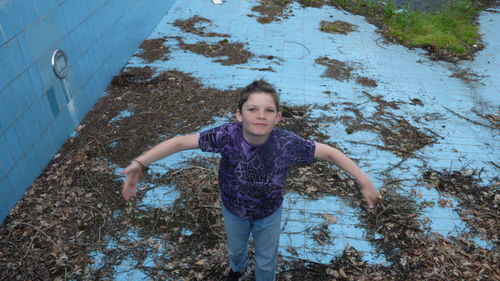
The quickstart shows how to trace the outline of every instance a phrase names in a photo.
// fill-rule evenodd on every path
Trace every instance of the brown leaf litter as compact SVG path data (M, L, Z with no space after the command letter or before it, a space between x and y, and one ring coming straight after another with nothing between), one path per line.
M92 279L96 276L109 276L113 274L110 268L114 260L129 256L126 248L104 249L106 237L119 237L128 231L132 222L140 225L140 220L127 217L132 213L118 194L122 184L116 175L113 167L124 166L138 154L165 138L193 132L209 124L214 116L224 116L233 109L236 102L235 91L222 91L204 87L195 79L184 73L173 71L162 73L151 79L151 68L141 69L133 68L114 78L106 93L86 116L78 130L77 136L69 139L9 215L0 229L1 252L0 265L2 280L19 280ZM108 271L96 272L87 266L93 262L89 253L97 250L117 254L106 262ZM148 220L159 220L163 213L158 210L151 210L142 214ZM111 122L123 109L135 113L121 120ZM144 244L141 251L135 254L139 257L144 254ZM116 217L117 212L125 215Z
M167 57L170 52L169 48L162 44L166 41L165 38L158 38L154 39L150 39L144 40L140 46L141 52L135 55L142 58L148 62L152 62L158 60L167 60Z
M262 24L267 24L275 21L279 21L284 18L288 17L290 12L286 10L288 5L289 5L289 1L279 0L260 0L259 5L252 7L252 11L259 13L260 15L257 19L258 22Z
M231 65L242 64L247 63L250 58L254 57L254 54L253 54L245 48L245 44L237 42L233 43L229 42L226 38L217 42L213 43L204 42L204 41L191 44L187 44L181 38L179 41L179 48L186 50L211 58L215 57L220 59L213 60L223 65Z
M326 77L335 79L342 82L351 79L351 73L354 69L353 67L348 65L344 62L334 59L330 59L327 57L320 57L315 60L315 63L326 66L327 68L322 77Z
M480 82L485 76L476 74L470 69L459 69L455 68L454 71L449 77L457 78L465 82L466 83L473 83L471 82L479 83L484 85L484 84Z
M378 86L377 82L373 79L372 79L365 77L361 77L361 76L356 78L356 82L359 84L370 87L374 87L373 88Z
M118 264L127 260L154 280L182 279L189 280L220 280L227 270L225 245L216 173L218 159L195 158L179 168L170 169L166 175L148 174L141 179L139 198L143 198L152 189L173 185L180 195L170 206L150 207L142 206L140 199L127 205L120 197L121 180L115 174L115 167L122 167L139 154L165 138L195 132L211 123L213 117L224 117L235 109L237 89L224 91L205 87L196 79L184 73L173 70L155 75L153 68L128 68L114 78L106 93L85 117L76 136L69 139L12 211L0 228L0 280L82 280L113 279ZM419 220L421 208L410 195L400 194L389 188L382 190L383 198L373 211L365 209L356 183L338 170L323 162L315 162L311 167L292 167L286 189L303 194L312 199L328 194L340 197L359 212L363 225L372 235L370 240L391 264L372 266L361 259L362 253L348 247L340 257L333 256L330 264L320 264L295 258L284 260L280 255L279 280L490 280L499 277L497 248L490 250L484 249L460 237L449 238L427 235L425 223ZM351 131L370 130L382 136L386 148L403 158L435 140L432 136L418 130L402 117L391 113L390 109L396 109L404 102L384 100L381 96L364 94L377 105L377 112L367 118L359 110L359 105L343 103L345 110L355 115L339 118ZM495 235L498 199L468 177L461 175L445 176L436 171L425 179L435 183L438 190L455 195L466 208L462 216L481 236L499 241ZM304 137L324 142L327 138L319 128L326 122L335 121L323 117L311 119L309 107L296 107L284 105L282 127L291 130ZM185 25L201 35L210 34L195 26L206 21L195 19ZM329 242L319 228L316 241L320 244ZM117 118L125 110L132 114L121 119ZM145 52L158 44L159 40L145 47ZM496 121L495 116L484 115L484 119ZM103 253L103 258L93 258L95 252ZM225 57L225 52L209 51ZM482 209L491 213L483 218ZM483 193L471 192L478 187ZM230 44L219 40L219 45ZM145 263L149 257L154 263ZM117 243L112 247L107 246L112 242Z
M371 101L377 103L376 109L378 110L368 117L359 109L359 105L351 103L343 103L345 112L351 112L354 116L347 115L339 117L338 121L343 123L346 127L346 133L351 134L357 131L369 131L377 134L385 145L372 145L380 149L389 151L401 157L406 158L411 156L418 150L437 141L437 135L433 132L427 129L422 130L411 124L405 117L397 115L391 112L390 109L397 109L405 102L399 101L386 101L380 96L374 96L366 92L363 92ZM356 141L349 141L355 143L368 145L367 143Z
M323 77L331 78L341 82L347 81L351 79L355 64L353 63L348 63L340 61L335 59L331 59L325 56L326 57L320 57L315 60L315 63L322 65L327 67L322 76ZM376 81L372 79L366 77L360 76L356 76L355 81L359 84L370 87L375 87L378 85Z
M127 75L121 75L114 78L108 90L108 94L101 98L94 107L98 112L94 114L89 114L87 121L93 130L84 139L95 138L107 146L106 153L113 163L124 165L139 153L163 139L172 137L178 134L185 134L194 132L211 123L214 116L224 116L229 112L233 111L237 96L237 90L221 90L203 87L198 80L186 74L176 71L167 71L150 80L137 82ZM111 120L124 110L128 110L133 115L110 123L102 123Z
M423 175L423 179L429 188L433 188L437 190L446 197L452 196L458 200L459 205L456 209L460 216L469 226L472 230L472 234L477 234L484 239L490 240L498 246L500 243L498 231L500 228L500 184L497 179L493 179L492 183L488 185L482 185L479 178L481 171L470 171L466 170L460 171L444 171L428 170Z
M0 280L64 280L83 275L91 260L87 254L99 244L107 234L110 226L110 218L114 210L122 208L124 204L116 192L121 184L110 167L110 163L102 153L103 145L92 139L77 149L67 149L72 138L52 160L39 178L35 181L6 219L0 229Z
M477 110L478 109L473 108L471 111L483 120L480 121L474 120L446 107L442 107L445 109L449 112L456 116L461 118L473 124L492 129L496 130L500 129L500 106L496 114L492 113L488 114L489 113L482 113Z
M488 113L480 112L479 110L475 109L472 110L473 114L474 113L481 118L487 122L485 123L489 125L486 127L488 127L496 129L500 129L500 106L498 107L497 108L496 113Z
M211 32L205 32L206 26L203 24L210 24L213 22L206 18L197 15L185 20L179 19L175 21L173 25L180 28L185 32L195 34L199 36L206 37L231 37L227 34Z
M216 173L218 159L196 158L165 174L148 174L143 177L137 203L127 204L119 196L121 182L115 174L114 166L124 166L139 153L163 139L196 131L210 123L213 116L224 116L235 107L237 90L225 91L204 87L197 80L184 73L173 71L162 73L153 78L153 68L131 68L114 78L106 94L88 114L78 130L78 136L69 139L11 213L0 229L0 268L2 280L62 279L88 280L113 278L116 265L127 260L154 280L181 278L192 280L219 280L227 271L226 254ZM296 192L313 199L326 195L338 196L358 211L363 225L372 235L370 240L391 264L385 265L371 265L363 261L361 253L352 248L346 248L340 257L333 256L330 264L320 264L295 258L280 259L278 280L489 280L498 276L498 251L484 249L460 237L446 238L427 234L425 223L419 220L421 208L410 195L402 195L389 188L382 189L383 197L374 210L366 210L356 183L341 171L323 162L315 162L312 166L291 168L286 190ZM487 191L467 176L435 172L426 177L426 181L435 182L438 189L459 198L464 219L483 237L497 241L498 189ZM310 117L310 107L296 107L284 105L282 127L293 130L303 137L324 141L327 137L319 129L328 119ZM150 190L173 185L181 195L169 206L143 207L140 201ZM366 93L367 97L378 105L378 111L371 119L359 114L360 124L371 125L367 120L377 119L390 128L390 109L397 109L404 102L390 101ZM311 233L319 246L335 241L322 224ZM125 110L134 113L120 120L113 119ZM104 257L93 260L95 251L102 253ZM130 237L131 230L136 232L137 238ZM144 263L153 256L153 264ZM112 240L117 247L107 247ZM399 138L404 140L405 134L400 132ZM88 266L98 261L99 266ZM335 222L326 218L325 223Z
M356 31L357 27L354 25L344 21L337 20L332 22L328 21L321 21L320 24L320 30L324 32L331 33L347 34L351 32Z

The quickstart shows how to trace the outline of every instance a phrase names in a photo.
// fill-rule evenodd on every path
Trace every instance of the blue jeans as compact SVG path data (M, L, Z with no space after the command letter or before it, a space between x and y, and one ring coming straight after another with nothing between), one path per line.
M254 243L256 268L255 271L255 277L256 281L274 281L276 274L277 255L279 243L279 239L281 227L282 206L268 217L256 220L249 220L240 217L227 210L222 203L222 209L227 237L227 244L229 259L229 264L232 270L239 272L245 270L248 265L248 257L247 252L249 236L251 232Z

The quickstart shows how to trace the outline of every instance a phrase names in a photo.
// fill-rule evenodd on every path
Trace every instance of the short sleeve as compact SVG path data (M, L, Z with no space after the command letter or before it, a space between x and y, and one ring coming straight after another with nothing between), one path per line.
M302 138L292 132L283 130L282 143L285 143L284 148L289 156L290 158L291 164L298 165L309 165L313 162L314 158L314 152L316 148L316 143L312 141Z
M292 164L297 165L311 165L314 159L315 145L314 141L304 139L293 133L291 133L291 142L288 148Z
M224 142L227 136L227 124L207 130L200 133L199 142L199 146L202 151L207 152L213 152L220 153L222 150Z

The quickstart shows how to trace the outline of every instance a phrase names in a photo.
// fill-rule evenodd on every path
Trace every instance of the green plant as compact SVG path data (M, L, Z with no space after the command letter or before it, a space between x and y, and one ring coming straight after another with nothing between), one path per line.
M365 4L368 9L371 13L375 13L376 12L379 5L378 2L377 2L373 0L365 0Z
M345 7L347 4L347 0L337 0L337 4L342 7Z
M389 21L395 13L395 6L393 0L389 0L384 6L383 13L384 21Z
M408 10L401 13L395 13L388 8L388 4L384 10L384 19L388 27L389 35L397 38L410 46L429 46L433 48L446 49L456 53L465 53L470 45L474 44L479 37L478 29L473 21L478 12L477 8L471 0L456 0L449 3L436 11L426 11Z

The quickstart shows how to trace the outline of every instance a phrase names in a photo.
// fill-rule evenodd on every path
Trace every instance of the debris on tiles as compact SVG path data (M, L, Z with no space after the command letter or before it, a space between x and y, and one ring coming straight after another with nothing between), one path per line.
M321 21L320 26L320 30L324 32L331 33L347 34L349 33L357 30L357 27L354 25L344 21L337 20L332 22L328 21Z
M351 79L351 73L354 69L353 67L344 62L335 59L331 59L325 56L326 57L320 57L315 60L316 64L319 64L327 67L322 77L326 77L335 79L342 82Z
M151 39L144 40L140 46L141 52L135 55L142 58L147 62L151 62L159 60L168 60L168 55L170 52L169 48L163 44L167 40L164 38L157 38Z
M205 32L206 26L204 26L213 22L206 18L199 16L194 16L190 18L185 20L177 19L173 24L173 25L182 29L182 31L204 37L231 37L227 34L218 33L212 32Z
M213 60L223 65L231 65L242 64L247 63L250 58L254 57L254 54L253 54L245 48L245 44L237 42L235 43L229 42L226 38L217 42L213 43L204 42L204 41L191 44L187 44L181 39L179 43L179 48L190 51L194 53L202 55L206 57L217 58L219 59Z
M360 141L349 141L352 143L375 146L379 149L389 151L400 157L405 158L411 157L418 150L437 141L437 136L431 131L419 128L413 125L403 116L399 116L389 112L383 111L377 112L370 116L366 116L355 106L347 106L343 109L348 112L350 111L354 116L343 116L338 119L346 126L346 131L349 135L358 131L369 131L378 135L383 143L383 145L372 144Z
M154 172L152 167L142 179L137 201L125 203L119 196L121 181L115 170L158 141L175 135L195 132L212 123L215 117L225 118L233 110L238 88L224 91L205 86L189 74L176 70L158 73L153 65L142 67L128 67L114 78L106 94L86 117L77 134L66 143L11 213L0 230L1 267L4 278L24 280L41 279L70 280L117 279L119 274L137 273L136 278L159 280L219 280L228 269L216 174L218 158L196 157L161 173ZM326 253L330 262L322 263L307 260L293 246L286 249L293 257L279 256L279 280L486 280L500 276L498 265L498 184L483 185L480 181L481 171L472 174L464 171L429 171L423 174L422 182L439 191L445 199L447 194L457 199L456 209L474 233L495 243L493 250L474 243L467 236L447 237L432 233L421 214L428 201L419 202L416 194L404 192L400 179L388 177L383 185L381 202L372 210L365 209L356 183L338 170L322 162L315 162L311 167L293 167L286 185L288 193L297 193L307 199L317 199L326 195L338 197L346 205L356 211L368 240L375 248L370 254L383 256L389 262L380 264L366 261L362 256L366 253L349 246L344 247L341 255ZM349 134L366 131L376 134L380 143L376 148L391 152L403 161L414 156L418 150L435 143L439 135L424 127L417 127L411 122L443 120L443 114L422 112L422 116L407 116L397 110L411 105L419 109L432 102L420 96L407 101L387 100L384 96L364 91L359 102L337 102L335 115L314 117L312 110L318 109L328 111L331 105L293 106L284 104L281 127L292 130L301 136L320 141L329 140L322 129L330 124L339 124ZM247 62L253 55L242 44L228 42L229 35L206 31L212 24L211 20L197 16L174 23L184 32L218 41L199 44L206 50L184 43L192 51L230 64ZM354 74L357 64L325 58L315 62L327 66L326 77L345 82L350 80L374 90L378 81ZM278 21L292 15L287 6L291 1L266 1L253 11L262 14L258 22L267 23ZM164 37L144 42L140 55L146 61L168 59L171 50L165 45L166 40L173 39L182 44L183 37ZM303 234L315 240L318 247L338 241L325 227L338 224L336 217L324 215L319 224ZM473 110L477 118L463 117L489 128L499 129L499 115ZM151 191L168 186L170 204L166 204ZM298 1L305 7L318 6L327 1ZM273 55L256 57L274 63L285 61ZM430 201L451 209L450 200ZM276 74L266 67L251 69ZM158 204L143 204L152 198L158 199ZM236 69L246 69L249 65L236 65ZM375 108L368 114L362 106ZM340 96L332 91L323 91L329 95ZM466 79L479 78L468 73Z
M261 15L257 16L257 21L262 24L266 24L288 18L291 14L287 8L291 3L293 1L271 0L261 0L259 5L253 7L251 10ZM253 16L252 14L248 16Z
M356 78L356 82L359 84L369 87L371 87L373 88L378 86L377 82L373 79L366 77L365 77L360 76Z
M500 222L498 215L500 212L500 184L497 180L485 185L481 184L481 175L482 171L470 170L440 171L431 170L426 171L423 175L423 179L428 187L436 189L446 197L454 196L458 201L457 211L461 217L469 226L472 230L472 232L477 234L484 239L489 240L498 245L500 241L498 231L500 228Z

